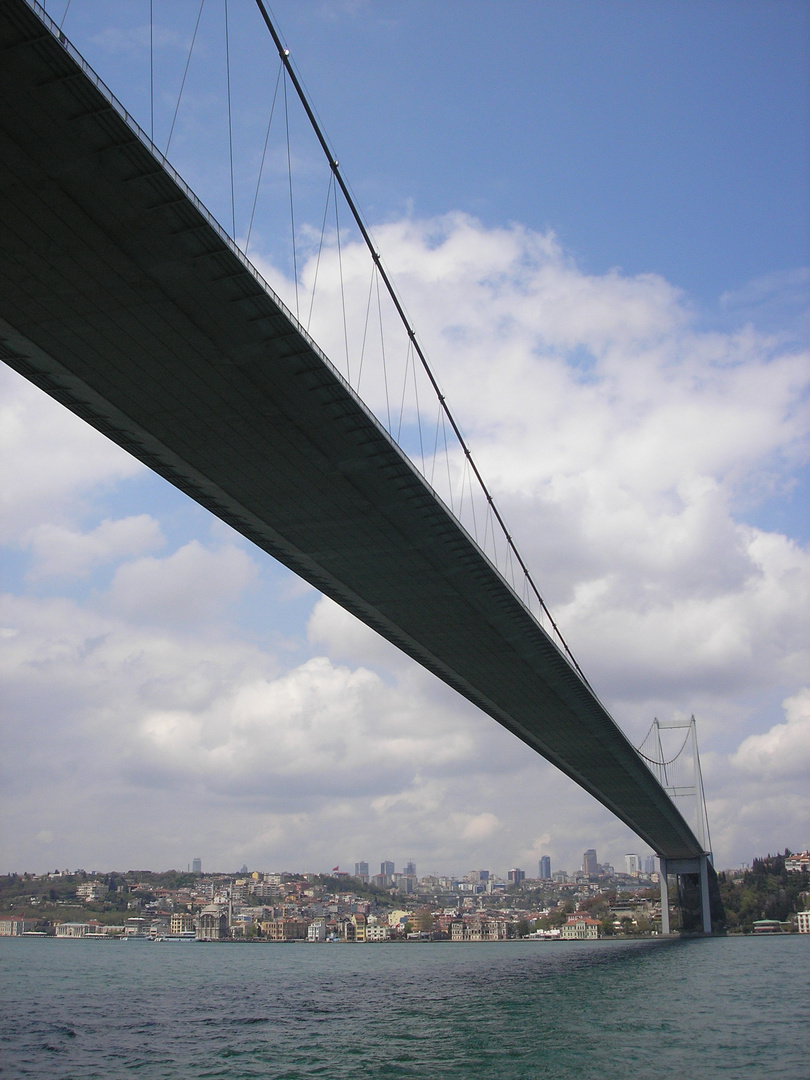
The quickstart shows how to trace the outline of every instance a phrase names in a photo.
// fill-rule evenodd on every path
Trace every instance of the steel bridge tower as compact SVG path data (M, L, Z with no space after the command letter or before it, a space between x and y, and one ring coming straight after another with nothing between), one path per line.
M661 892L662 935L670 935L669 894L668 877L695 876L699 882L701 919L703 932L709 935L712 931L711 885L716 878L713 870L711 844L704 788L698 748L695 718L693 714L688 720L659 721L656 717L639 751L671 799L685 798L694 799L694 829L703 851L695 857L674 859L658 854ZM686 732L674 757L666 758L661 734L662 730ZM650 753L643 752L646 746Z

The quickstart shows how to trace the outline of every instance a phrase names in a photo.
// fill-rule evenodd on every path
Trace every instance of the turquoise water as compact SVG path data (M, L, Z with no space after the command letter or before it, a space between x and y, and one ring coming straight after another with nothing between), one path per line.
M798 1079L810 1077L810 937L798 936L630 942L536 942L382 945L201 945L0 939L0 1076L69 1080L136 1076L158 1080L197 1078L378 1078L382 1080L416 1077L488 1078L659 1078L663 1076Z

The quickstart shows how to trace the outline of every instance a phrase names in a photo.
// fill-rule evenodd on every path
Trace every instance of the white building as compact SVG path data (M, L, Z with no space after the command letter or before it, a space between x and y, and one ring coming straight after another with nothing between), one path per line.
M803 933L810 934L810 910L806 911L800 912L797 915L797 924L799 933Z
M634 877L638 877L641 871L641 857L636 853L627 853L625 856L625 873L629 876Z
M365 940L369 942L390 941L390 927L376 924L372 924L366 927L365 936Z
M86 923L79 923L66 922L62 923L57 923L55 929L55 936L61 938L83 938L88 934L94 932L96 928L94 924Z
M104 882L98 881L89 881L78 885L76 889L77 898L89 902L93 902L102 899L106 894L107 888Z
M307 927L307 942L324 942L326 939L326 920L322 918L317 918Z
M561 938L564 940L585 940L600 938L601 925L599 921L585 916L569 918L567 923L561 929Z

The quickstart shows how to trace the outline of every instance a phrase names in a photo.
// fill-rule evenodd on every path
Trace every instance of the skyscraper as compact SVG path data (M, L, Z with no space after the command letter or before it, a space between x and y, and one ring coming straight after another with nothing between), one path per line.
M369 877L369 865L366 861L355 862L355 876L365 882Z
M589 849L584 852L583 856L582 869L584 874L590 876L596 876L599 872L597 858L597 854L595 849Z
M517 885L521 883L525 880L525 871L518 868L513 868L508 871L508 883Z
M202 870L201 857L194 857L192 864L192 873L197 874L201 874Z
M539 861L539 878L542 880L551 880L551 861L549 855L543 855Z
M380 874L387 878L392 878L394 873L394 861L384 861L381 863Z
M641 867L641 860L639 855L635 853L627 853L625 856L625 871L628 876L634 877L638 877Z

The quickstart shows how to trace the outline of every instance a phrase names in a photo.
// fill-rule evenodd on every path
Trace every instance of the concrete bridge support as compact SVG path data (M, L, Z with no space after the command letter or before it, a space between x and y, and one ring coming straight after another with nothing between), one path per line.
M699 880L702 929L704 934L712 934L711 906L709 884L709 855L705 852L696 857L680 859L667 859L659 855L660 868L659 873L661 893L662 934L667 937L670 933L668 875L696 875Z

